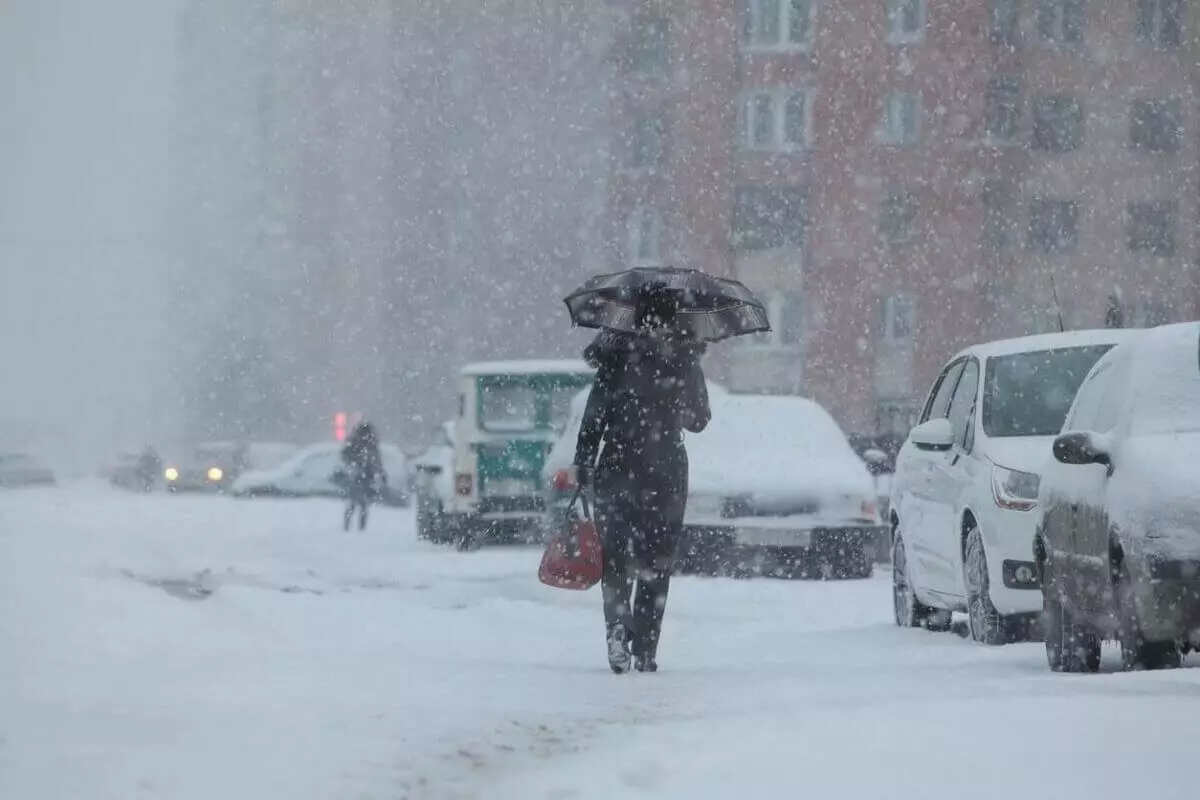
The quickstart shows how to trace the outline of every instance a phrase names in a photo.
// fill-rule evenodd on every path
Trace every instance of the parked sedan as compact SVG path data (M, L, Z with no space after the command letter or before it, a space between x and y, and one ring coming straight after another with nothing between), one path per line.
M334 475L342 465L340 443L331 442L314 445L304 449L275 469L247 471L233 484L232 493L235 497L342 497L343 491L333 480ZM381 453L385 469L389 476L389 484L381 499L386 505L407 506L409 499L406 484L407 462L402 450L396 444L381 444Z
M690 470L684 537L678 552L679 566L685 570L744 576L759 574L786 576L869 577L873 567L873 542L887 531L878 521L871 477L864 462L855 454L834 419L816 403L800 397L730 395L719 389L710 393L713 417L705 432L687 435ZM552 510L549 525L560 523L563 505L574 492L574 446L586 394L575 400L575 412L549 458L545 476Z
M967 611L972 639L991 645L1030 637L1042 610L1039 586L1031 557L1041 472L1081 381L1102 355L1118 343L1136 336L1136 330L1102 330L1032 336L976 346L957 354L940 373L928 395L919 421L900 451L893 480L890 519L892 528L893 604L896 625L947 629L954 610Z
M1148 330L1136 340L1119 346L1099 361L1081 386L1047 466L1041 488L1041 517L1033 551L1043 588L1045 643L1049 667L1060 672L1096 671L1103 638L1119 641L1125 669L1173 667L1179 665L1182 653L1200 648L1200 479L1200 324L1189 323Z
M56 478L53 470L33 456L21 453L0 454L0 487L18 487L52 485L56 483Z

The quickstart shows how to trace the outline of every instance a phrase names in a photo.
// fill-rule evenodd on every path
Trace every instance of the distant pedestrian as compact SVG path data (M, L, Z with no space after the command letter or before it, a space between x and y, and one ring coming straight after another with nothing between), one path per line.
M341 453L345 475L344 486L348 503L344 513L344 530L349 531L356 509L358 512L358 530L364 530L367 524L370 505L377 500L382 490L387 484L388 477L383 465L378 434L370 423L362 422L355 427Z
M711 418L707 390L700 362L705 345L684 335L676 326L678 295L656 284L642 291L636 306L636 333L602 332L583 355L597 370L577 441L576 462L579 486L591 484L594 464L596 519L602 543L603 561L602 583L609 665L615 673L627 672L632 656L634 669L645 672L657 671L657 650L676 550L681 538L688 487L688 461L682 433L703 431ZM605 446L596 463L600 442Z
M156 486L162 470L162 460L152 446L147 446L137 459L135 466L135 470L138 486L142 491L149 492Z

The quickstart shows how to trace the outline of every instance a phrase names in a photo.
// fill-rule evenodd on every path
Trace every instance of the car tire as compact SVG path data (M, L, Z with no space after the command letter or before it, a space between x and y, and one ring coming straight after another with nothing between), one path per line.
M942 631L950 629L951 612L933 608L920 602L912 587L907 570L907 556L903 537L897 529L892 548L893 601L894 619L896 626L913 628L924 627L930 630Z
M1132 579L1126 566L1122 564L1116 589L1119 620L1118 640L1121 648L1123 668L1128 671L1139 670L1152 670L1176 668L1181 665L1182 656L1178 643L1174 641L1146 641L1142 634L1132 590Z
M1051 583L1043 586L1043 607L1042 624L1048 665L1052 671L1070 673L1094 673L1099 669L1101 654L1101 639L1093 629L1074 622L1069 611L1064 607L1057 589Z
M977 527L972 527L968 533L964 564L964 582L966 587L969 628L972 640L989 645L1002 645L1010 642L1010 629L1009 620L998 612L991 600L989 590L990 583L982 534Z

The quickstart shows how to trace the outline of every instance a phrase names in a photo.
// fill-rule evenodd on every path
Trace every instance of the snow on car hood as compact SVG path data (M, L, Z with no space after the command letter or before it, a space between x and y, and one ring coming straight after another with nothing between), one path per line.
M1056 436L1027 436L1025 437L1005 437L991 438L987 440L985 453L987 458L995 464L1010 469L1042 475L1048 459L1052 457L1053 442Z
M766 504L803 498L829 505L853 504L855 510L875 492L865 463L855 454L838 425L821 406L806 398L731 394L709 382L712 420L704 432L684 435L689 458L689 492L692 497L744 497ZM587 392L583 391L573 404L569 423L547 459L544 478L573 463L576 440Z

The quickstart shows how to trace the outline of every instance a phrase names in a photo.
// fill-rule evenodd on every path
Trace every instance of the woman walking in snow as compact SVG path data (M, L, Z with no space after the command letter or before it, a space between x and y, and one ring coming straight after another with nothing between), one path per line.
M349 531L356 508L359 513L358 530L365 530L367 523L369 506L377 499L381 486L386 486L387 476L383 466L378 435L373 426L365 421L354 428L346 445L342 450L341 455L346 475L346 491L348 502L344 515L344 529Z
M602 583L609 663L615 673L627 673L631 662L638 671L653 672L676 548L681 538L688 487L688 464L682 431L701 432L711 419L707 391L700 360L706 346L681 334L675 324L679 306L679 295L659 284L641 290L636 306L636 333L603 332L585 351L584 358L597 369L577 441L576 462L579 486L586 487L594 481L596 517L602 543L604 563Z

